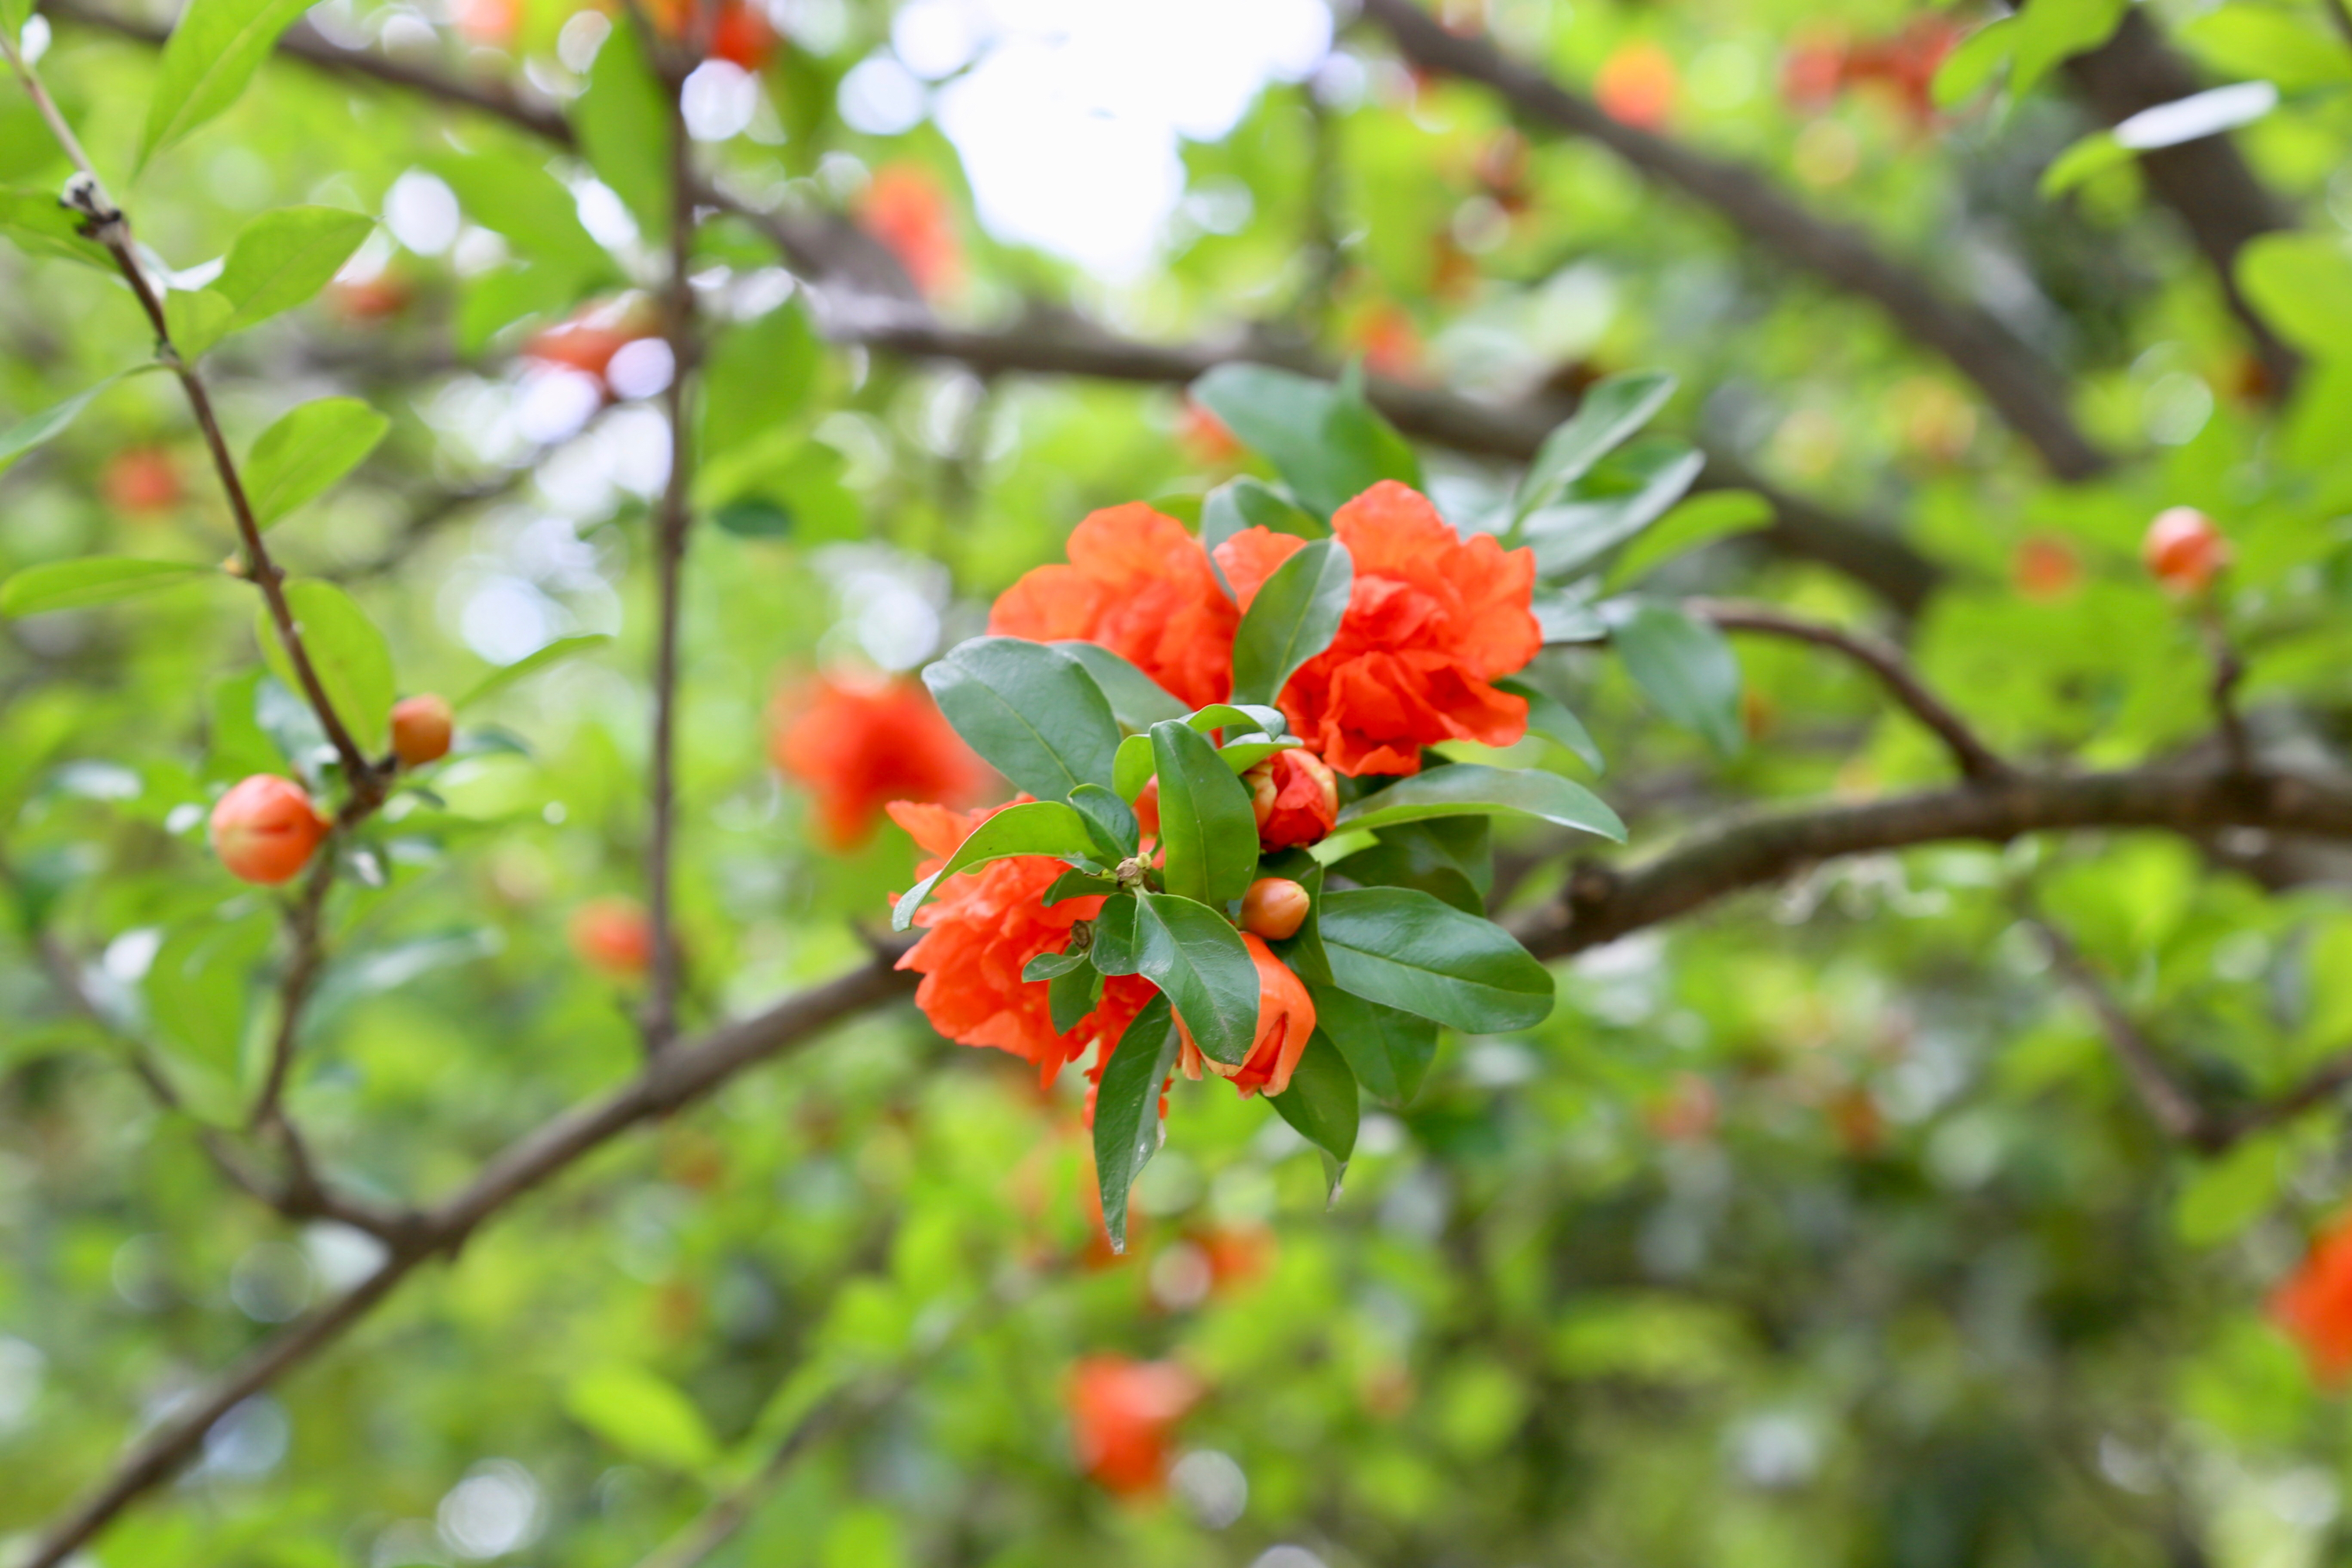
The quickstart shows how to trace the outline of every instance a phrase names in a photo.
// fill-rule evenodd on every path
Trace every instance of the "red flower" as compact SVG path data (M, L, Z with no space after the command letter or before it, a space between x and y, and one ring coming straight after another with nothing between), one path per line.
M1197 468L1218 468L1228 467L1243 456L1245 448L1231 430L1213 412L1188 397L1177 421L1176 437L1188 461Z
M1068 868L1050 856L1024 856L996 861L944 880L914 920L926 932L897 965L921 973L916 1003L940 1035L965 1044L1001 1048L1033 1063L1045 1084L1098 1040L1115 1042L1156 990L1137 975L1108 978L1098 1007L1064 1035L1053 1028L1046 982L1024 982L1021 972L1033 958L1066 948L1072 924L1097 915L1104 899L1097 895L1044 905L1043 893ZM928 876L992 810L963 814L935 805L893 801L887 812L933 858L917 870Z
M643 906L625 897L606 897L590 900L576 910L569 925L569 938L575 952L593 967L612 977L625 979L641 975L650 968L653 953L653 935L648 917Z
M2168 591L2182 595L2205 590L2231 560L2231 547L2209 517L2192 507L2179 506L2166 510L2153 520L2143 542L2143 559L2148 570Z
M2315 1240L2305 1264L2275 1290L2269 1302L2271 1315L2302 1347L2316 1381L2338 1384L2352 1368L2352 1215L2340 1219Z
M1231 647L1239 615L1217 583L1205 552L1181 524L1138 501L1096 511L1078 523L1067 542L1068 564L1042 566L1026 574L997 599L988 626L992 633L1044 641L1077 639L1095 642L1122 656L1172 694L1194 708L1225 700L1231 685Z
M1241 937L1256 967L1261 987L1257 1029L1250 1053L1238 1068L1220 1063L1198 1050L1180 1015L1176 1021L1181 1042L1180 1062L1187 1077L1197 1081L1205 1070L1231 1080L1245 1099L1263 1089L1275 1096L1284 1092L1316 1026L1316 1007L1303 983L1272 952L1262 938L1244 932Z
M1604 61L1594 80L1594 98L1605 114L1623 124L1649 131L1663 130L1672 116L1679 89L1678 72L1672 57L1654 43L1637 42L1622 46Z
M864 840L892 799L947 805L965 805L985 789L989 776L983 765L950 726L919 682L905 677L866 680L820 677L779 698L772 711L771 757L778 769L815 792L820 835L830 847L843 849Z
M1075 1366L1066 1390L1076 1457L1086 1473L1108 1490L1125 1497L1157 1493L1166 1479L1170 1431L1202 1394L1199 1380L1182 1367L1169 1362L1136 1362L1121 1356L1084 1357Z
M932 299L955 289L963 276L963 257L950 203L937 178L920 164L900 162L879 167L856 205L857 224L894 255L921 294Z
M151 516L177 507L184 498L176 468L169 453L159 447L144 447L123 449L109 460L100 477L100 491L110 507L131 516Z
M1336 781L1330 767L1305 750L1279 751L1241 775L1250 789L1262 847L1269 850L1316 843L1328 836L1335 825L1338 809Z
M1529 550L1505 551L1492 536L1458 537L1424 497L1398 482L1382 481L1340 508L1333 519L1334 533L1350 552L1355 573L1349 607L1331 645L1291 677L1278 700L1294 731L1331 767L1349 775L1416 773L1422 748L1449 739L1507 746L1526 734L1526 703L1487 683L1522 668L1542 647L1541 633L1530 608L1536 564ZM1218 547L1217 559L1245 609L1269 574L1304 542L1259 528L1242 531Z

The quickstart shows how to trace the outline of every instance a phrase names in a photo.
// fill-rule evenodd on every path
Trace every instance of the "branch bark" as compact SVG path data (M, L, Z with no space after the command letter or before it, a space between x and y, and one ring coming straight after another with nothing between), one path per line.
M1872 300L1907 337L1939 353L1978 387L2008 424L2038 450L2053 474L2069 480L2089 479L2111 461L2080 428L2067 405L2063 381L2043 359L1983 309L1951 299L1882 250L1863 230L1819 218L1780 192L1763 170L1704 153L1612 119L1596 105L1532 68L1507 57L1486 39L1450 33L1412 0L1361 0L1363 16L1385 30L1403 55L1422 68L1487 85L1528 121L1601 144L1648 178L1675 188L1721 215L1748 239L1839 289Z
M641 1074L616 1093L559 1116L495 1156L465 1189L419 1214L390 1240L383 1262L361 1283L270 1338L131 1446L105 1479L42 1535L17 1568L57 1568L132 1501L166 1480L200 1447L206 1432L230 1409L331 1344L422 1265L439 1256L455 1255L481 1224L627 1129L675 1111L755 1064L806 1044L843 1018L911 993L914 976L892 968L887 953L866 965L649 1060Z
M1941 740L1964 778L1991 782L2012 772L1940 698L1928 689L1898 648L1882 639L1793 616L1769 606L1703 600L1691 601L1689 607L1725 630L1750 632L1831 647L1871 672L1895 700Z

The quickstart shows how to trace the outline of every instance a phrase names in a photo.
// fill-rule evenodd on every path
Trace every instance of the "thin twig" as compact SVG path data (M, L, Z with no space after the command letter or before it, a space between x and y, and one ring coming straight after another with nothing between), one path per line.
M2008 424L2037 449L2053 472L2069 480L2095 476L2112 460L2087 437L2069 407L2065 384L2043 357L1981 306L1955 299L1891 256L1863 230L1820 217L1782 192L1768 172L1622 122L1533 67L1503 54L1488 38L1450 32L1414 0L1360 0L1361 10L1415 66L1485 84L1527 121L1601 144L1646 178L1672 187L1719 214L1752 243L1845 292L1874 301L1909 339L1940 354L1976 384Z
M2199 618L2212 670L2209 692L2229 765L2241 775L2251 777L2257 770L2256 753L2236 697L2244 675L2244 665L2217 608L2209 603Z
M1871 672L1896 701L1940 739L1964 777L1979 781L1999 779L2013 772L1947 703L1928 689L1899 648L1883 639L1798 617L1769 606L1702 599L1688 602L1688 607L1723 629L1777 637L1832 648Z
M300 895L288 913L286 924L292 948L279 988L279 1012L265 1078L248 1118L248 1128L258 1131L272 1126L282 1120L282 1099L297 1049L301 1015L324 959L322 931L324 906L336 874L338 835L332 835L316 848Z
M352 799L379 799L383 785L327 698L282 587L284 574L269 554L201 376L194 364L184 360L172 340L161 300L136 257L128 219L106 195L103 183L35 69L1 29L0 50L79 174L68 186L65 205L81 216L84 235L106 248L152 325L158 360L177 376L201 431L236 524L245 557L245 574L262 592L281 647L341 763Z
M676 727L679 679L678 660L683 568L690 530L691 440L689 383L698 358L690 266L697 215L690 139L683 113L683 74L670 68L664 73L667 91L671 196L669 269L665 300L666 331L673 360L672 375L663 399L671 438L670 468L656 523L656 633L647 881L653 956L644 1027L647 1049L658 1052L669 1044L676 1035L682 965L675 922ZM629 7L652 48L660 45L636 0ZM704 7L697 5L689 31L702 33Z

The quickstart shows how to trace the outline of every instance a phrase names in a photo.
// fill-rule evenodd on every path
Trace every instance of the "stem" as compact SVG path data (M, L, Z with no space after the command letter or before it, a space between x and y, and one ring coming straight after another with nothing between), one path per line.
M2013 772L1919 677L1898 648L1880 639L1802 619L1767 606L1695 599L1687 607L1723 629L1779 637L1832 648L1869 670L1896 700L1944 743L1963 776L1975 782L2006 777Z
M0 32L0 50L79 174L68 185L64 204L82 216L85 236L106 247L156 333L157 356L180 380L235 517L246 560L246 574L262 592L282 647L342 765L352 800L375 803L384 788L329 700L310 658L282 587L284 574L269 555L199 372L182 358L171 339L161 300L134 255L128 218L110 200L95 168L37 75L9 37Z
M324 961L321 930L324 903L334 879L336 837L331 835L314 850L312 864L299 900L289 914L288 924L294 948L280 989L280 1012L266 1077L248 1120L248 1128L255 1131L279 1126L291 1146L295 1135L283 1117L282 1100L297 1048L300 1014Z
M657 624L655 670L648 875L648 902L653 948L650 991L643 1023L648 1050L659 1052L676 1037L682 967L675 927L676 731L681 585L691 519L688 381L697 363L694 296L689 273L696 215L690 142L683 114L681 80L675 71L664 70L668 90L672 204L669 267L666 302L667 335L673 357L673 374L663 397L671 437L671 465L655 528Z

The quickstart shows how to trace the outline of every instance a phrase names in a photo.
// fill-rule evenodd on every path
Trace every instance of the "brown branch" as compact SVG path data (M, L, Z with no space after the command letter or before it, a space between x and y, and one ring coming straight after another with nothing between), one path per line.
M1422 68L1484 84L1496 91L1526 120L1601 144L1646 177L1675 188L1721 215L1748 239L1842 290L1869 299L1908 337L1940 354L1978 386L2006 422L2039 451L2053 474L2069 480L2091 478L2111 461L2080 428L2068 407L2063 381L2043 359L1984 309L1948 298L1917 273L1890 257L1860 229L1822 219L1780 192L1765 170L1707 153L1612 119L1590 100L1569 90L1538 70L1505 56L1489 40L1449 32L1412 0L1361 0L1363 16L1384 29L1403 55Z
M2053 965L2090 1009L2126 1078L2160 1131L2206 1155L2220 1154L2251 1135L2302 1114L2352 1086L2352 1052L2337 1054L2278 1095L2231 1112L2215 1110L2198 1099L2167 1066L2161 1055L2067 937L2043 919L2029 917L2049 947Z
M107 249L154 330L157 359L178 377L232 510L243 549L245 574L260 588L281 646L345 771L347 788L354 799L379 799L383 784L326 696L283 591L283 573L269 555L202 378L194 364L184 361L172 341L161 300L135 256L128 219L108 196L90 161L38 76L5 33L0 33L0 50L79 174L68 185L65 205L81 216L83 234Z
M931 316L897 261L860 229L826 215L761 210L713 185L701 185L695 200L751 226L778 248L796 272L824 287L822 318L828 336L912 358L956 361L983 376L1016 373L1181 385L1229 361L1253 360L1328 377L1332 369L1295 345L1251 338L1211 345L1158 345L1123 338L1068 316L1034 320L1008 331L950 327ZM1778 521L1757 537L1777 550L1839 570L1865 584L1906 617L1918 612L1941 579L1941 569L1885 527L1856 520L1770 487L1727 453L1710 451L1701 487L1758 489L1774 506ZM1546 402L1504 406L1432 388L1371 376L1367 390L1374 405L1408 435L1472 455L1526 462L1569 408ZM342 49L299 24L281 39L280 52L320 68L365 79L492 116L569 147L574 133L558 112L522 101L496 82L461 81L365 51ZM167 29L96 10L75 0L47 0L49 15L142 41L160 44Z
M1832 648L1871 672L1901 706L1937 736L1951 754L1963 777L1979 781L1999 779L2013 771L1939 698L1927 688L1898 647L1879 638L1800 618L1769 606L1701 599L1689 602L1688 607L1723 629L1772 636Z
M2251 780L2229 769L2149 770L2072 775L2021 774L1852 805L1814 805L1745 816L1697 832L1671 850L1627 868L1589 864L1575 869L1560 901L1512 921L1513 931L1538 959L1559 959L1685 915L1736 892L1774 885L1822 860L1948 841L2001 843L2032 833L2102 829L2159 829L2196 839L2225 826L2242 826L2334 839L2352 838L2352 781L2273 773Z
M2208 261L2230 308L2241 322L2264 370L2270 396L2283 401L2300 377L2301 356L2279 340L2238 289L2236 261L2244 245L2264 234L2293 228L2293 215L2249 166L2228 133L2219 133L2137 153L2138 165L2154 195L2178 216L2193 244ZM2126 7L2118 26L2105 44L2069 61L2067 69L2082 99L2100 121L2111 126L2142 110L2191 95L2205 85L2191 64L2170 47L2143 8ZM2342 12L2342 0L2327 0L2332 16Z
M750 1067L803 1045L847 1016L910 993L913 977L878 957L875 962L648 1060L640 1075L613 1095L560 1115L495 1156L465 1189L423 1212L392 1239L385 1260L363 1282L280 1331L131 1446L109 1477L43 1534L18 1568L56 1568L138 1497L166 1480L200 1447L206 1432L227 1411L331 1343L420 1266L437 1256L454 1255L476 1229L509 1205L629 1128L677 1110Z
M324 960L322 934L323 909L335 877L339 834L333 834L314 849L312 862L298 901L288 912L286 925L293 946L279 989L279 1013L266 1075L248 1119L248 1129L260 1130L282 1121L282 1099L297 1048L301 1014Z
M677 700L681 580L690 530L691 427L688 414L688 384L698 356L694 293L689 274L697 216L691 144L683 112L683 71L667 67L663 71L667 103L671 201L668 273L665 295L665 329L674 364L663 402L671 438L670 468L654 527L656 620L648 865L648 900L653 952L648 995L643 1022L647 1049L659 1052L675 1037L681 976L674 906L676 808L675 733ZM630 14L650 50L660 50L660 39L636 0L628 0Z

